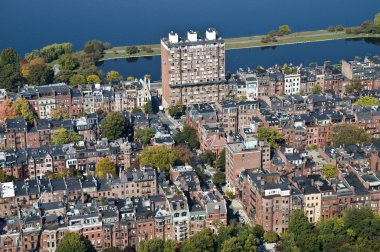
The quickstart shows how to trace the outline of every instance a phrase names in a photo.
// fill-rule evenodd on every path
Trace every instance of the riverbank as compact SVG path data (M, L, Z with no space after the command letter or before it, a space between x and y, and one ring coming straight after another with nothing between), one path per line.
M325 41L346 39L365 38L380 38L380 34L346 34L345 31L337 32L329 32L326 30L319 30L315 31L298 32L283 36L277 38L277 42L273 42L263 43L261 39L268 35L258 35L245 37L233 38L225 38L226 50L230 50L250 48L265 47L304 43L308 43ZM130 55L126 53L126 48L129 46L120 46L105 50L103 58L99 61L104 61L116 59L146 57L160 55L160 44L152 44L148 45L137 45L138 48L151 48L150 53L142 50L138 53Z

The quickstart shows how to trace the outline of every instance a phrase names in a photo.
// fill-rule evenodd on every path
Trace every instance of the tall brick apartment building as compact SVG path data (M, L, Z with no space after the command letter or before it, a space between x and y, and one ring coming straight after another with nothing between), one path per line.
M170 31L169 35L161 40L161 58L162 80L162 87L163 105L166 107L182 102L183 105L216 101L221 99L221 90L223 90L225 81L225 41L220 37L215 29L209 27L203 37L200 33L191 30L187 32L187 36L183 38L176 33Z

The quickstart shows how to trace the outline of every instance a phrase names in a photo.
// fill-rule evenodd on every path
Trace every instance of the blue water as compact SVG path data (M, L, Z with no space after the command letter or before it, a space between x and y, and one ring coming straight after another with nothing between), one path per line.
M240 67L248 67L255 68L259 65L267 67L277 64L291 63L307 65L312 62L322 63L328 59L334 63L339 63L341 59L352 59L356 56L364 57L367 56L380 55L380 40L377 40L378 45L372 44L361 39L359 40L342 40L291 45L287 45L275 47L232 50L227 51L226 58L226 71L234 72ZM112 70L117 70L124 76L129 76L140 77L148 73L152 75L152 80L160 80L161 76L160 61L160 55L155 57L134 59L126 60L127 59L106 61L101 67L105 72Z
M189 29L203 30L207 27L216 27L223 37L235 37L266 33L282 24L287 24L295 31L322 29L330 25L341 24L345 26L352 26L360 24L363 20L372 19L375 14L380 11L380 0L234 0L100 0L0 0L0 50L7 47L13 47L22 55L31 50L40 48L48 44L66 42L72 42L75 49L81 49L86 41L93 39L108 41L115 45L156 43L172 29L182 34ZM275 51L270 50L262 51L258 49L243 50L228 52L227 69L234 71L237 66L246 65L264 65L291 61L295 63L311 60L316 61L327 59L336 60L344 57L367 54L378 53L377 48L362 42L328 42L309 45L302 45L279 47ZM146 72L152 73L154 79L160 79L159 60L157 56L150 60L140 60L134 64L125 64L125 61L110 62L105 64L105 70L112 66L119 69L124 68L123 73L136 76Z

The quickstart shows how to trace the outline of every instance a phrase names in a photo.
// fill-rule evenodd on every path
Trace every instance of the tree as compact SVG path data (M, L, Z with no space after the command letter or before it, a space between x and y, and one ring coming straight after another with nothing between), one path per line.
M121 112L109 112L107 115L106 119L102 120L101 127L102 135L112 141L117 139L123 136L125 132L126 122L126 120L124 116Z
M154 136L155 132L152 128L138 128L136 131L135 136L135 140L136 140L141 143L141 144L145 146L145 145L149 144L151 140Z
M205 150L204 152L199 155L199 160L204 164L213 165L213 162L214 164L216 158L215 157L215 153L214 153L210 150Z
M333 146L338 147L342 145L346 145L362 144L369 143L370 141L370 137L366 132L365 130L356 125L352 124L345 123L340 125L335 126L332 135L332 140Z
M99 76L92 74L94 75L91 75L87 76L87 82L90 84L95 84L100 83L101 80L100 80Z
M269 243L274 243L278 241L278 237L277 233L271 230L272 231L265 232L264 235L264 239Z
M195 129L191 127L192 126L186 124L183 128L183 130L175 135L174 138L175 142L178 144L187 144L190 148L194 149L199 148L199 141L198 141Z
M150 100L143 105L143 110L145 114L152 114L153 112L153 110L152 101Z
M71 86L83 85L86 84L86 79L83 75L79 74L74 74L74 75L70 77L69 82Z
M52 144L55 145L60 145L77 142L81 140L81 137L75 132L68 131L67 129L63 128L53 131L52 138Z
M19 87L23 86L23 80L17 66L11 64L7 64L3 66L0 66L0 88L6 89L8 91L17 92Z
M96 60L100 59L103 55L105 48L104 43L103 43L100 41L96 40L92 40L87 42L86 43L84 47L84 51L86 54L90 54L94 56Z
M170 169L171 165L173 165L175 161L175 155L174 150L169 147L165 146L149 146L145 148L144 148L139 157L140 165L151 165L155 168L159 168L162 171L168 173Z
M125 251L115 247L110 247L112 248L107 248L102 250L102 252L123 252Z
M341 25L336 25L335 28L336 31L344 31L344 27Z
M145 73L144 78L149 79L151 79L151 75L150 74L146 74Z
M130 46L126 48L126 53L129 55L135 54L139 52L139 49L135 46Z
M86 246L84 241L78 233L66 233L60 242L58 246L56 251L59 252L68 252L66 251L75 252L86 252Z
M353 79L349 82L351 83L345 87L346 92L350 93L356 91L361 91L363 89L363 85L362 85L360 80L358 79Z
M0 183L10 182L15 180L16 179L12 176L8 176L1 168L0 170Z
M43 58L45 62L49 63L59 58L61 55L66 54L71 54L72 52L72 44L70 43L64 43L60 44L54 44L43 47L40 51L40 54L42 58Z
M34 120L36 117L30 105L26 99L24 98L17 98L16 100L12 105L15 110L17 114L17 117L24 118L27 122L29 124L33 124Z
M360 106L367 107L376 105L379 106L380 104L379 100L373 97L367 96L362 96L362 97L358 99L355 103L356 106Z
M335 27L333 26L329 26L327 30L330 32L335 32Z
M226 182L226 177L225 173L219 171L215 173L213 177L213 183L217 186L223 186Z
M75 58L70 54L62 54L58 59L58 63L61 67L61 69L69 70L73 70L77 68L79 66L79 62L77 58Z
M318 94L322 92L322 90L321 86L316 84L316 85L313 86L312 91L313 94Z
M172 117L180 117L185 111L184 106L180 103L169 107L168 110L169 115Z
M193 155L191 151L187 145L178 145L180 146L176 146L174 150L174 159L175 157L174 165L184 165L191 162Z
M282 134L278 131L276 129L272 128L259 127L258 130L258 140L263 141L263 140L267 140L270 145L271 148L278 148L279 141L280 142L281 142L283 138Z
M210 229L205 229L201 231L196 233L183 243L183 245L180 251L183 252L211 252L215 251L214 246L215 248L215 239L214 235Z
M12 119L16 117L17 113L13 106L12 105L12 101L8 99L5 99L0 105L0 123L3 124L4 124L6 119Z
M66 110L62 108L58 108L54 109L51 113L51 118L54 119L67 119L69 118L69 114L68 114L67 110Z
M380 13L377 13L375 16L373 24L375 25L373 26L380 26Z
M169 240L163 241L165 240L159 239L150 239L148 240L144 240L141 242L137 251L140 252L175 252L175 245L176 245L175 241Z
M278 30L281 35L287 35L291 33L291 30L289 26L287 25L282 25L278 28L280 29Z
M4 66L9 64L17 68L19 64L20 57L16 51L12 48L7 48L3 50L0 55L0 66Z
M244 250L244 245L239 238L235 237L232 237L225 241L224 240L222 247L221 252L242 252L247 250Z
M44 85L52 83L54 74L53 71L50 66L49 66L41 59L34 59L29 63L28 74L26 78L29 84L34 85Z
M106 78L109 83L116 83L120 82L123 78L121 74L119 72L115 71L112 70L107 73L107 77Z
M127 81L134 81L135 79L136 78L132 76L128 76L127 79Z
M221 171L225 171L225 165L226 161L225 157L226 157L225 149L223 149L219 155L219 157L215 162L215 167L219 169Z
M111 174L114 178L117 175L116 170L116 166L113 162L109 161L111 160L107 157L100 159L97 163L95 167L95 174L97 178L102 179L106 178L107 176L107 174Z

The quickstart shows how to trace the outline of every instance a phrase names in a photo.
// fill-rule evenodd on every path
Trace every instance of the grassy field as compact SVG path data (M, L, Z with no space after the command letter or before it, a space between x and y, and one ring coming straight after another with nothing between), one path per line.
M275 46L290 44L315 42L333 40L348 39L353 38L380 37L380 34L361 34L357 35L353 34L346 34L344 31L340 32L329 32L326 30L318 30L314 31L298 32L281 37L277 37L278 42L274 42L264 43L260 40L267 35L260 35L244 37L234 38L225 38L226 46L226 50L260 47ZM154 51L150 52L146 52L141 49L139 53L131 55L126 54L126 48L129 46L122 46L114 47L110 49L105 51L104 57L101 59L102 61L121 58L142 57L160 55L160 44L151 44L147 45L137 45L138 48L144 48L142 47L150 48Z

